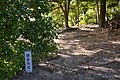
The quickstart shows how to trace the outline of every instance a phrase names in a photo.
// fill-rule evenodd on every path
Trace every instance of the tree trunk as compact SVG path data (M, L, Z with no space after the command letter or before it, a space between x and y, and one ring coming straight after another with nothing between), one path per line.
M99 5L98 0L96 0L96 24L100 23L99 22Z
M105 20L106 8L106 0L101 0L100 11L99 26L100 27L105 27Z
M64 16L65 24L66 29L70 28L68 24L68 12L64 12Z
M68 18L69 14L70 2L72 0L65 0L64 6L65 10L64 12L65 20L65 25L66 29L69 29L70 28L68 24Z
M78 16L78 22L77 20L78 24L78 28L79 26L79 0L77 0L77 5L78 13L77 18Z
M64 14L64 18L65 24L66 29L70 28L68 24L68 20L69 12L70 4L71 0L65 0L64 5L62 5L60 1L57 2L62 10Z

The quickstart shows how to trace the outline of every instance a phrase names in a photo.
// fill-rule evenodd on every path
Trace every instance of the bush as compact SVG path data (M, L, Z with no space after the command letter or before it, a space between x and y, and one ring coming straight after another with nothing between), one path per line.
M85 24L87 24L85 20L81 20L79 23L80 25Z
M90 9L90 11L89 9L85 15L85 20L87 23L88 24L92 23L96 23L96 15L94 10Z
M33 60L36 60L36 56L39 57L38 55L46 57L51 53L56 50L56 45L53 40L56 35L54 27L54 24L50 21L53 19L49 16L48 15L49 11L50 11L48 3L44 0L45 1L41 0L0 0L0 80L10 79L11 77L15 75L17 71L21 70L24 64L24 51L27 50L32 50L33 56Z

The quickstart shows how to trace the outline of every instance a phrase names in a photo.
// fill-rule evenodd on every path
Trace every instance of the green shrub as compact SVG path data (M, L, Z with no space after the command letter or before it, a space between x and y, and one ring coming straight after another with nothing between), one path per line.
M96 15L94 10L93 9L89 9L85 15L85 20L87 23L88 24L92 23L96 23Z
M48 55L56 50L56 45L53 40L56 35L54 27L54 24L52 23L52 19L49 15L48 17L49 10L50 11L48 3L44 0L45 1L41 0L0 0L0 80L5 80L9 79L16 74L16 72L22 69L24 64L24 51L27 50L32 50L33 56L33 60L36 60L36 55L38 59L41 56L47 57Z
M79 23L80 25L85 24L87 24L85 20L81 20Z

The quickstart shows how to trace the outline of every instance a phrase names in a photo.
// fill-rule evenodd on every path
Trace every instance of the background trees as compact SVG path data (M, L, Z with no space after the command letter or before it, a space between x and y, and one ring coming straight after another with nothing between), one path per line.
M60 0L57 2L61 9L64 15L65 27L68 28L69 28L68 21L69 12L70 8L70 2L73 0Z
M72 0L70 1L69 12L68 19L68 23L70 27L74 25L83 24L92 24L99 23L99 26L103 27L106 22L104 21L107 21L113 18L115 13L118 12L119 12L119 0L110 0L104 1L106 0L102 1L104 0L99 1L101 0ZM62 0L59 0L60 3L61 1L61 6L64 8L61 8L60 5L54 3L50 3L50 4L54 4L54 7L58 8L56 9L56 12L53 13L55 14L53 15L60 16L62 17L57 17L56 23L57 22L58 22L60 26L59 27L64 23L65 25L65 19L66 19L64 15L63 10L65 10L64 7L65 8L63 4L66 1ZM57 12L58 9L58 13L55 13ZM62 20L62 24L61 23Z

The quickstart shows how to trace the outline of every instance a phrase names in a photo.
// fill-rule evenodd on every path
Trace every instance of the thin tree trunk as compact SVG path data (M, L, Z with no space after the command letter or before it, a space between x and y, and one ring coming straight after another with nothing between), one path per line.
M98 0L96 0L96 24L100 23L99 22L99 5Z
M65 22L65 26L67 30L68 29L70 28L68 24L68 20L69 12L70 1L72 0L65 0L64 7L65 7L64 16L65 20L64 18Z
M78 16L78 22L77 20L78 24L78 28L79 26L79 0L77 0L77 1L78 13L77 18Z
M65 24L66 29L70 28L68 24L68 20L69 12L70 4L71 0L65 0L64 5L62 5L60 1L57 2L62 10L64 14L64 18Z
M68 21L68 12L65 12L64 14L65 26L67 30L69 28Z
M100 10L100 14L99 23L99 27L105 27L105 20L106 8L106 0L101 0L101 3L100 8L101 6Z

